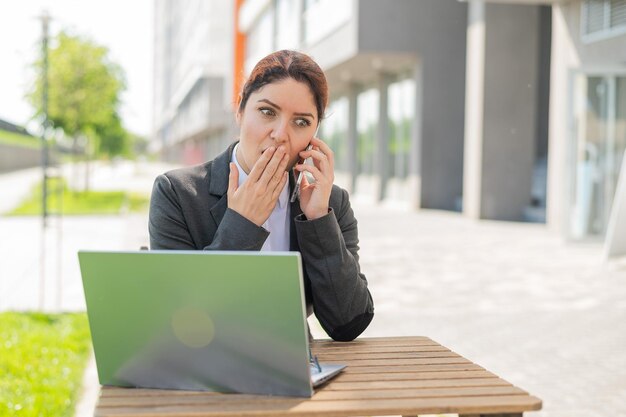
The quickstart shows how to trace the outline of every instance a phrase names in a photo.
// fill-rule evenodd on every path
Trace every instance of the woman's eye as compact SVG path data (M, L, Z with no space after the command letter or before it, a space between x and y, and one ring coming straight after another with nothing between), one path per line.
M311 122L307 119L296 119L295 124L299 127L307 127L311 125Z
M275 114L274 110L269 108L260 108L259 111L265 116L274 116Z

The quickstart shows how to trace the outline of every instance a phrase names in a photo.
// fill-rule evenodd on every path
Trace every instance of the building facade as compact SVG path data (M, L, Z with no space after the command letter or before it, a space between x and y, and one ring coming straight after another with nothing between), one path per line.
M230 0L155 0L155 29L153 135L153 141L166 160L182 162L186 164L200 163L216 151L232 130L231 100L233 31L233 12L234 2Z
M546 174L548 134L550 70L551 16L549 7L535 4L512 4L497 2L469 1L468 5L467 44L466 122L464 132L464 179L463 210L469 217L502 220L526 220L545 221L546 193Z
M601 236L605 233L616 187L617 178L626 146L626 0L586 0L555 3L553 7L553 51L550 119L550 136L548 188L548 222L562 231L565 235L576 239L591 236Z
M626 0L469 0L467 77L464 180L464 213L473 218L516 219L522 209L522 218L539 219L544 216L549 226L570 239L602 238L606 231L626 143L626 91L624 74L626 70Z
M331 145L336 155L336 179L359 200L406 205L412 208L430 208L461 211L471 218L546 222L565 236L577 239L604 235L626 140L626 0L419 0L237 0L231 2L157 0L157 16L155 85L161 117L155 117L155 136L165 145L175 144L177 159L185 149L195 149L197 159L210 159L236 137L231 115L239 86L257 60L276 49L298 49L312 56L326 72L331 92L331 101L319 135ZM216 22L202 17L215 2L213 12L226 13ZM197 13L183 4L197 5ZM219 107L218 117L210 111Z
M328 141L336 154L336 168L338 181L358 198L373 201L393 201L412 206L452 210L459 209L462 192L465 61L465 39L466 5L453 0L398 0L391 2L368 0L246 0L239 10L240 28L246 35L246 54L245 73L261 57L274 50L286 48L298 49L312 56L327 74L331 93L331 102L320 130L321 137Z

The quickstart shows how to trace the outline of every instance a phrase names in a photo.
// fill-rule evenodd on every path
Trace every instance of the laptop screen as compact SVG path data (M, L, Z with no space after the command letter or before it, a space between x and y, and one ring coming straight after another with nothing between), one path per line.
M87 307L100 383L106 385L299 396L312 396L308 360L308 345L301 259L298 252L234 252L164 251L110 252L80 251L79 256Z

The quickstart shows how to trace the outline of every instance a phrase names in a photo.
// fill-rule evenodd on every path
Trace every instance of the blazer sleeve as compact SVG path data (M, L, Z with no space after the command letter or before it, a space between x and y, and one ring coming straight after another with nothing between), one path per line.
M210 207L206 205L206 198L199 197L194 193L188 193L183 185L164 174L157 177L154 184L150 202L149 225L150 244L151 249L176 250L260 250L269 234L264 228L260 227L224 205L220 210L224 214L218 226L208 221L202 222L201 217L210 217ZM216 206L223 202L219 199ZM202 229L193 231L189 228Z
M241 250L260 251L265 241L270 233L264 228L258 226L232 209L227 208L223 218L219 225L211 243L203 248L203 250Z
M351 208L347 192L341 189L339 210L330 209L327 215L314 220L307 220L303 213L295 218L296 231L304 266L311 283L313 309L321 325L331 338L340 341L349 341L354 339L365 330L373 318L374 312L373 301L367 286L367 279L360 271L357 221Z
M150 245L151 249L197 250L195 246L183 214L180 200L169 178L164 174L157 176L154 183L150 201L149 218L149 222L148 226L150 238Z

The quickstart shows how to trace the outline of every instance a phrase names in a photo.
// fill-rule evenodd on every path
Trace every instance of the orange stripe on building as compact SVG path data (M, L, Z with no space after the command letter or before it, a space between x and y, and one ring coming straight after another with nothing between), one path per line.
M235 111L237 108L239 94L243 85L244 79L244 67L245 51L246 35L239 30L239 11L245 0L235 0L234 23L234 53L233 80L232 104Z

